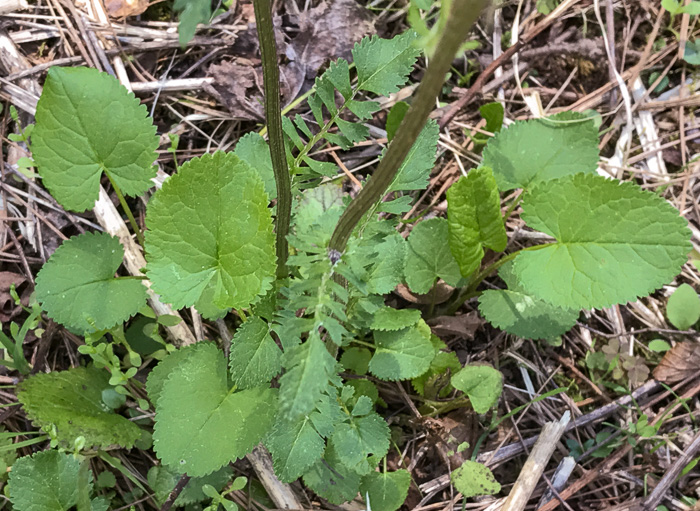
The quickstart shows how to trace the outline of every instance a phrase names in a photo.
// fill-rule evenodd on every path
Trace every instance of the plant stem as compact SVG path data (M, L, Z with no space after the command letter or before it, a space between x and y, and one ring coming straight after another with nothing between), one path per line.
M342 254L353 231L364 215L372 206L380 200L393 180L398 170L423 128L433 107L444 82L444 77L449 70L455 55L472 26L489 0L454 0L447 24L425 75L419 86L416 97L404 118L385 156L381 161L367 184L343 213L330 240L329 253L333 259Z
M277 266L277 279L284 279L288 277L287 260L289 252L287 238L290 224L292 199L291 192L291 181L287 165L282 126L282 118L280 108L280 97L279 70L277 60L277 53L270 0L254 0L254 10L261 53L263 71L265 116L269 132L269 145L277 192L277 209L275 221Z
M135 234L138 242L144 248L144 238L142 233L135 219L131 210L126 202L125 198L122 192L111 176L110 173L105 171L105 174L108 178L128 219Z

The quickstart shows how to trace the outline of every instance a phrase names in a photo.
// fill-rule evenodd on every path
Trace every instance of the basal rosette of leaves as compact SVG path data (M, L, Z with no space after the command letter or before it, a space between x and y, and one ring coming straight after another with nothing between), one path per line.
M353 499L361 492L375 511L396 511L407 495L411 473L376 471L391 447L391 431L378 411L383 402L373 378L389 382L408 380L434 412L448 395L479 414L496 413L504 376L490 365L464 365L426 325L436 303L397 310L386 305L386 295L402 284L413 294L434 299L438 286L455 287L454 299L478 295L480 313L496 327L520 337L552 339L574 326L580 309L610 306L642 297L675 278L690 249L689 230L677 211L663 199L631 183L620 183L596 175L598 134L592 122L576 113L517 123L502 129L485 144L483 164L458 180L447 193L448 218L428 218L407 227L399 217L427 185L435 160L439 131L432 121L422 129L388 189L389 195L365 214L340 257L328 257L329 240L347 203L338 183L320 184L321 178L337 176L336 164L311 158L311 151L326 142L348 149L370 135L365 124L379 108L378 98L403 88L419 53L413 32L390 39L366 38L353 49L355 72L344 59L330 65L307 100L315 125L298 116L283 120L295 200L290 235L289 278L277 280L271 200L278 195L265 138L253 133L242 137L233 153L218 152L184 163L149 200L146 212L145 275L129 278L118 276L124 252L117 239L100 232L71 237L53 254L37 277L37 297L49 316L77 333L119 336L123 323L143 309L147 290L140 279L145 277L162 300L178 308L193 307L207 319L218 319L236 308L242 321L225 323L234 328L229 357L212 341L173 350L149 372L146 389L154 413L153 448L162 465L149 479L160 499L180 473L212 481L228 465L262 443L270 452L276 474L284 483L299 480L334 505ZM91 207L102 175L131 197L149 189L157 138L143 107L112 79L93 70L53 70L39 104L33 149L39 170L49 188L64 206L80 210ZM45 429L59 428L58 441L69 444L81 435L91 446L133 445L142 430L135 424L103 405L101 391L110 386L104 371L92 367L27 377L19 397L30 419ZM522 188L524 193L507 211L521 206L526 226L551 236L555 241L513 252L502 213L501 192ZM501 488L485 466L467 461L452 474L454 486L466 496L495 493ZM482 290L480 284L498 270L506 288ZM30 476L11 481L20 500L31 491ZM62 503L74 506L75 495L64 488L52 488ZM97 126L104 104L114 105L119 114ZM65 465L72 479L76 464L62 458L51 461L50 470ZM88 85L75 85L87 96L76 102L70 85L80 76ZM58 148L55 129L74 143ZM34 469L28 459L19 466L31 475ZM142 407L150 403L127 396Z

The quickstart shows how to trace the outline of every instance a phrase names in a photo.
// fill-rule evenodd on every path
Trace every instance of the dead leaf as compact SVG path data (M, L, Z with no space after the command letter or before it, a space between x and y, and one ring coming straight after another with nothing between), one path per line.
M141 14L150 6L148 0L105 0L105 7L109 16L115 18L124 18Z
M236 59L232 61L224 61L218 64L211 64L208 74L214 79L214 83L210 85L205 85L205 90L218 99L222 104L226 106L235 119L264 121L264 110L262 100L262 73L259 66L254 66L250 60L244 59Z
M474 311L469 313L455 316L439 316L429 320L428 324L435 335L441 338L448 336L456 336L465 339L472 339L476 330L485 322L479 317L478 312Z
M443 303L448 300L456 288L449 285L442 280L438 280L437 284L432 289L429 293L423 294L417 294L412 292L403 284L399 284L394 291L402 298L412 303L426 305Z
M653 370L653 377L657 380L664 383L672 384L696 377L700 371L700 342L685 341L677 344L665 354L658 366Z
M313 79L321 67L329 61L339 58L350 59L352 47L366 35L373 31L373 26L367 9L360 5L354 0L335 0L328 3L323 3L316 7L302 13L298 16L299 34L288 46L286 54L288 58L304 68L306 77Z
M17 273L2 271L4 272L0 272L0 321L7 322L19 314L22 310L20 306L16 305L10 293L11 287L14 283L16 291L27 279L22 275Z

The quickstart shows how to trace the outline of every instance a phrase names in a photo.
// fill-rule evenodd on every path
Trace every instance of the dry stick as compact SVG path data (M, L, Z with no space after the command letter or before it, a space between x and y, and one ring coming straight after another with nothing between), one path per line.
M454 103L441 118L439 122L439 126L442 131L462 109L473 100L476 95L481 91L485 84L487 79L502 65L524 46L528 44L546 28L556 21L561 13L581 0L565 0L542 21L532 29L532 30L516 43L507 49L485 69L481 73L472 85L459 100Z
M190 480L192 478L186 474L183 474L179 480L176 485L170 493L166 501L165 501L159 511L168 511L173 505L176 500Z
M669 488L675 481L682 471L700 450L700 432L698 432L691 443L680 457L676 460L668 471L664 475L652 492L644 501L642 506L645 511L650 511L655 509L659 505Z
M483 9L489 0L454 0L447 24L441 36L435 53L432 57L425 75L419 86L415 99L405 116L386 154L363 189L342 214L334 231L329 244L329 256L333 264L339 260L354 229L363 217L383 196L423 128L442 88L445 75L449 70L456 53Z
M263 70L264 94L264 107L269 136L270 151L278 198L275 221L276 233L277 276L279 280L288 278L287 266L288 250L287 238L291 215L291 181L286 159L282 123L280 101L279 69L277 62L277 53L270 0L254 0L254 10L260 47Z
M548 422L544 426L538 440L523 467L510 493L500 511L523 511L529 499L541 477L548 462L554 452L556 446L564 432L570 419L570 414L567 410L558 422Z

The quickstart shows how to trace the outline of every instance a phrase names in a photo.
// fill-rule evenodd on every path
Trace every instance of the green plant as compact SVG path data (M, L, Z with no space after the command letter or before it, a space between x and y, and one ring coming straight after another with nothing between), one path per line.
M410 210L411 191L425 188L435 157L438 127L427 120L453 57L479 9L458 9L465 3L454 0L455 8L417 94L371 178L349 205L335 182L336 166L310 158L310 151L326 141L347 148L369 136L365 123L380 106L370 98L395 92L405 83L419 53L413 32L388 40L367 38L353 48L356 78L341 59L316 80L316 92L307 99L316 125L300 116L281 118L274 101L275 64L268 4L255 2L262 41L270 147L257 133L244 136L232 153L217 153L185 162L149 200L143 238L125 197L141 195L150 188L158 136L142 105L113 79L94 70L51 68L39 103L31 143L39 173L58 201L68 209L87 210L97 196L102 174L109 181L146 252L145 276L116 276L124 253L118 241L103 233L83 234L64 242L37 276L37 297L48 315L88 340L83 351L95 360L92 366L30 377L21 384L19 398L31 419L52 434L58 447L73 448L77 437L85 447L131 446L142 437L141 427L117 413L122 407L146 409L136 375L141 360L128 345L122 324L146 308L145 278L164 301L178 308L194 306L206 319L217 319L234 309L240 318L228 359L214 342L202 342L165 353L148 377L145 389L155 412L152 446L163 465L148 480L159 498L168 493L180 474L206 479L262 442L270 451L278 477L287 483L300 478L314 491L336 505L362 492L376 511L395 511L403 502L411 479L407 471L376 471L391 447L389 426L374 408L381 401L376 386L362 374L390 381L410 380L434 414L446 409L439 397L456 390L462 393L448 406L468 406L481 415L494 408L502 391L502 373L487 365L462 365L431 332L419 310L387 308L383 297L404 281L414 293L431 293L440 278L457 289L448 308L459 309L467 298L479 296L479 310L493 325L518 336L538 339L560 336L575 324L580 308L605 307L644 296L675 277L691 249L685 221L662 199L630 183L619 183L597 176L597 128L590 118L574 113L514 124L486 142L482 165L457 182L448 192L449 217L419 221L405 240L397 231L399 214ZM524 192L508 206L508 216L520 206L526 224L553 237L555 241L496 256L508 247L499 193L522 188ZM454 484L466 496L498 492L500 487L486 467L470 460L453 473ZM220 486L202 480L197 489L221 504ZM481 291L480 284L497 271L507 288ZM117 400L106 391L115 386L133 401ZM107 124L101 116L106 104L118 112ZM74 494L61 496L62 506L74 505ZM19 480L11 484L21 496L27 484ZM127 350L124 363L113 350Z

